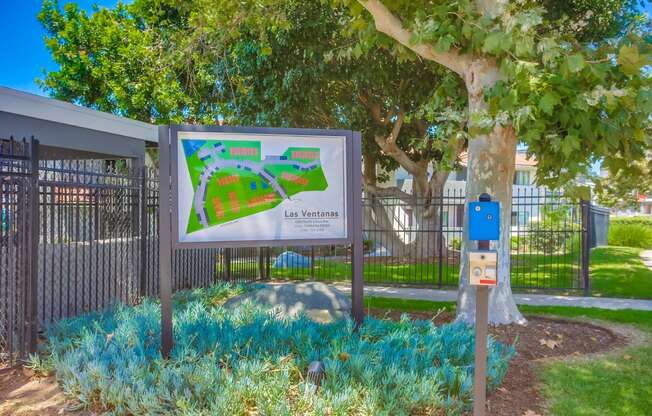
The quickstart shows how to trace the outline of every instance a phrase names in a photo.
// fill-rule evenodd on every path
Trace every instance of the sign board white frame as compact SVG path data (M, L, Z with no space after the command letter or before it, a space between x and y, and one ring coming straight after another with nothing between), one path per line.
M259 128L248 128L213 126L200 126L174 125L169 128L170 150L169 160L171 171L171 227L173 244L173 248L242 247L247 247L263 245L267 246L310 245L335 245L352 243L354 207L358 205L354 203L354 181L358 180L361 184L361 173L353 168L353 161L361 158L360 150L355 151L358 156L354 156L354 142L360 140L359 134L346 130L301 129ZM236 136L249 135L252 139L259 140L266 137L288 141L287 146L301 146L300 139L305 138L311 140L338 141L342 142L344 154L342 158L344 172L342 176L343 180L341 196L344 207L344 235L339 237L330 236L321 238L306 233L306 238L261 238L255 235L237 239L213 239L209 241L194 241L186 239L180 230L184 222L180 216L179 186L181 149L179 140L186 137L224 137L228 134Z
M171 126L159 126L159 149L160 153L159 168L159 293L161 304L161 350L163 357L168 357L173 345L172 298L172 257L175 249L194 248L220 248L227 249L239 247L309 245L328 245L351 244L352 280L352 305L351 314L357 325L361 325L364 317L363 302L363 274L362 203L361 137L359 132L343 130L291 129L263 128L245 128L213 126L173 125ZM346 203L346 236L342 238L321 238L225 241L185 242L179 241L178 180L178 132L204 132L261 134L295 136L323 137L325 141L332 137L344 137L346 153L345 157Z
M348 207L350 200L349 190L351 177L349 162L346 156L350 154L351 132L328 134L317 134L245 132L238 128L238 132L204 132L180 130L171 136L172 152L171 156L173 185L173 208L176 212L176 220L173 228L175 240L180 244L197 243L212 243L228 242L229 248L239 243L249 245L253 242L266 244L280 241L303 245L306 240L322 240L337 241L337 244L349 242L350 227ZM328 184L326 190L301 192L286 199L273 208L241 218L190 233L186 232L192 205L196 203L193 199L195 191L192 186L186 156L182 147L182 140L241 141L252 141L260 143L261 157L280 154L290 147L320 147L320 164ZM304 217L305 212L311 213L334 212L338 214L336 218L326 218ZM278 185L280 193L284 190ZM295 214L296 218L287 216Z

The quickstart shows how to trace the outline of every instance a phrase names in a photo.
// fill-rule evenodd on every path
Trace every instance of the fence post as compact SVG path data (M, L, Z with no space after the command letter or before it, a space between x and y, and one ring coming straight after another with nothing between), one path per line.
M29 349L30 353L35 353L37 349L38 317L38 259L39 237L39 153L39 141L32 137L30 141L30 186L31 190L29 203L30 205L29 219L30 227L30 261L28 322L30 332L29 335Z
M265 275L264 254L264 249L263 247L259 247L257 248L258 260L258 276L259 280L263 280L265 279Z
M271 273L271 247L266 247L265 254L265 261L266 279L270 279Z
M141 298L146 296L147 292L146 269L148 252L147 247L148 226L147 221L147 171L142 159L139 159L140 185L140 196L139 200L140 206L140 249L139 280L139 295Z
M442 191L440 195L439 206L439 215L438 246L438 288L441 289L443 282L442 283L443 277L443 203L444 191L442 187Z
M584 296L590 296L590 278L589 274L590 254L590 238L591 232L590 228L592 224L590 216L590 202L585 200L580 201L582 220L581 256L581 275L583 282L583 290Z
M225 281L230 282L231 280L231 248L224 248L223 251L223 276Z
M315 246L311 246L311 261L310 265L311 269L311 279L314 280L315 276L315 269L314 265L315 259Z

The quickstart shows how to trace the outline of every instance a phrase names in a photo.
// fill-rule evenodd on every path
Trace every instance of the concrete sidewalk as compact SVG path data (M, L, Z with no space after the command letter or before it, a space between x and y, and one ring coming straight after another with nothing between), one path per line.
M652 250L645 250L640 253L640 257L644 265L647 266L651 271L652 269Z
M515 294L514 296L517 304L522 305L547 306L565 306L576 307L609 309L613 310L630 309L652 311L652 300L647 300L612 298L566 296L537 294ZM457 297L457 291L451 290L440 290L424 288L374 286L366 285L364 291L365 296L385 297L420 300L437 301L456 301ZM346 293L350 293L351 289L349 285L335 284L336 288Z

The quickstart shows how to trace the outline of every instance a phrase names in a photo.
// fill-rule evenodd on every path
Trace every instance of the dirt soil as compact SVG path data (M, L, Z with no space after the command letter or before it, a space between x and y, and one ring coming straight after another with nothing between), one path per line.
M527 316L528 322L527 326L513 325L489 328L489 332L498 340L504 343L512 344L516 341L517 354L511 362L502 386L487 396L487 414L495 416L532 416L544 414L543 397L536 382L536 366L545 360L567 357L580 357L589 354L602 353L626 346L628 342L626 337L607 328L586 322L535 316ZM434 319L434 323L441 324L454 320L454 315L449 312L437 314L422 312L408 313L412 319ZM370 309L371 314L378 317L399 318L404 312L379 309Z
M502 386L488 396L488 415L499 416L532 416L544 414L543 397L536 383L536 366L545 360L585 356L589 354L603 353L628 345L628 337L604 327L585 322L529 316L527 326L514 325L490 328L490 333L497 339L505 343L516 343L517 355L512 361ZM54 377L36 377L27 369L0 369L0 416L47 416L71 414L78 415L93 415L93 412L75 411L75 404L67 400L58 386ZM407 314L414 319L432 319L438 324L450 322L454 317L450 312L435 314L428 312L415 312ZM380 309L370 309L370 313L375 316L399 319L403 312Z
M71 414L75 409L74 403L67 400L57 383L55 377L36 377L30 370L21 368L2 368L0 372L0 416L49 416ZM74 415L81 416L91 415L92 413L76 411Z

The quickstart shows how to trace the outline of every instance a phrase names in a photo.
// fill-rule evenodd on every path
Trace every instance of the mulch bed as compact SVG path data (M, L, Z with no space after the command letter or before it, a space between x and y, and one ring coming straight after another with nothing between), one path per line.
M527 326L513 325L490 328L489 332L499 341L511 344L516 341L517 355L511 362L503 384L495 391L489 394L487 402L488 415L503 416L517 416L543 414L544 399L536 381L536 367L541 360L552 359L559 357L576 356L603 352L624 346L628 341L606 328L582 322L533 316L527 316L528 322ZM436 324L448 323L454 319L454 314L447 312L436 314L428 312L407 313L412 319L433 319ZM368 312L377 317L386 317L397 320L405 312L373 308Z

